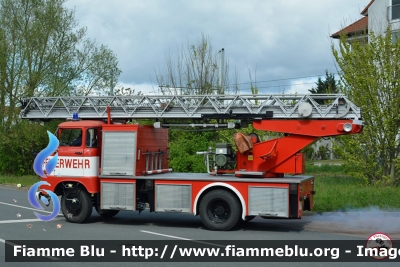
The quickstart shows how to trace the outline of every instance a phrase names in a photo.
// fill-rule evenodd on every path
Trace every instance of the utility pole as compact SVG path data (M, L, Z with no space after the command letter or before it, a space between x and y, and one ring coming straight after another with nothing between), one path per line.
M220 55L220 59L219 76L219 88L224 89L224 58L224 48L223 48L218 52Z

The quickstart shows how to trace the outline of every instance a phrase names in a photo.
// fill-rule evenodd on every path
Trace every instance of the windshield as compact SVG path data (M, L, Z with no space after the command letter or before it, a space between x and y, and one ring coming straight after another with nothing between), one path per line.
M62 146L81 146L82 144L82 130L80 129L62 129L61 132L61 134L59 138L59 145Z

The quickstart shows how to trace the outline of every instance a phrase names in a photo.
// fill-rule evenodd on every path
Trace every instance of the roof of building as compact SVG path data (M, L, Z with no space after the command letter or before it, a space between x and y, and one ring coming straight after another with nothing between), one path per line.
M362 10L360 14L365 16L351 24L337 32L331 35L331 37L335 39L339 39L342 34L346 34L348 36L352 36L360 34L366 34L368 31L368 10L375 0L371 0L367 6Z
M368 17L366 16L362 18L353 23L337 32L331 35L331 37L335 39L339 39L341 35L345 34L348 36L353 36L359 34L363 34L367 32L368 30Z
M368 14L368 10L369 8L375 0L371 0L369 4L362 10L361 15L367 16Z

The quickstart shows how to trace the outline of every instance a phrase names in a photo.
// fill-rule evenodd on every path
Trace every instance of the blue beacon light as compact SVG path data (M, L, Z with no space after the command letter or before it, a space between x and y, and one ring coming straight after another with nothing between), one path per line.
M73 113L72 120L74 121L78 121L79 119L78 113L74 112L76 113Z

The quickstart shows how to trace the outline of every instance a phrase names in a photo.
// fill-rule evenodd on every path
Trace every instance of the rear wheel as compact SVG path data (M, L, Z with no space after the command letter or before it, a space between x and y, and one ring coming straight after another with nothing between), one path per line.
M224 190L219 189L208 192L202 199L200 203L199 212L201 219L203 223L208 229L212 230L221 231L225 231L229 230L237 224L240 220L242 209L239 200L233 194L229 192Z
M90 218L92 212L93 206L90 196L86 190L82 188L78 187L79 188L75 188L66 190L62 196L61 201L61 208L64 216L69 222L78 223L82 223L86 221Z

